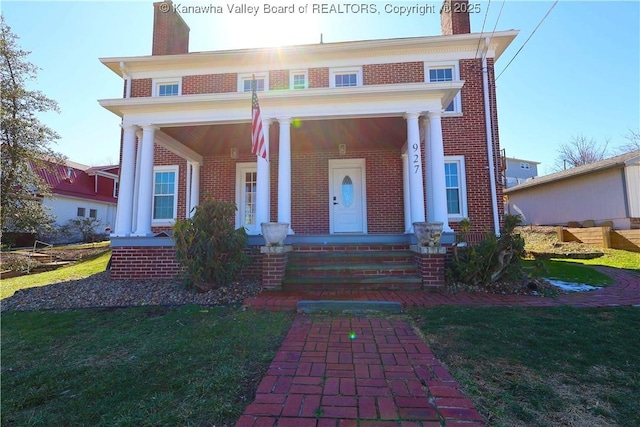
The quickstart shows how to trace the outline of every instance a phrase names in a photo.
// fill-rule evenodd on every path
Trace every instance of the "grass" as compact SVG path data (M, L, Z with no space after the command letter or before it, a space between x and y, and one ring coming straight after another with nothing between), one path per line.
M253 399L257 385L264 374L291 323L291 315L284 313L242 311L232 308L203 308L196 305L173 308L155 307L102 310L80 310L60 312L11 312L2 315L2 425L132 425L233 425L244 409Z
M105 270L111 254L110 249L105 252L93 257L88 258L84 261L76 264L60 268L56 270L7 279L3 279L0 284L0 300L12 296L17 290L48 285L60 282L81 279L96 274Z
M592 268L569 262L565 259L561 260L557 259L543 260L544 264L544 271L535 268L533 260L526 259L522 261L524 271L538 278L546 278L560 280L567 282L580 283L597 286L605 286L615 283L609 276L598 271Z
M604 425L633 426L640 425L640 354L637 346L640 327L640 309L631 307L604 309L578 309L569 307L547 308L474 308L441 307L414 311L417 321L435 355L447 366L491 426L600 426Z
M604 266L629 270L632 272L640 273L640 253L614 249L601 249L605 254L601 257L590 259L564 259L563 261L591 266Z

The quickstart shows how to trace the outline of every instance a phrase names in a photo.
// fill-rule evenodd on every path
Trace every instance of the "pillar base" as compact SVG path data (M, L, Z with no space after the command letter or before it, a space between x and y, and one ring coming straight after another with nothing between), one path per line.
M442 246L426 247L415 245L411 245L410 250L416 253L415 258L419 272L422 278L422 286L424 291L440 291L444 289L445 283L445 256L447 252L447 248Z
M293 249L293 247L289 245L284 246L262 246L259 251L263 254L262 261L262 286L266 289L275 290L282 289L282 282L284 278L286 266L288 261L288 255Z

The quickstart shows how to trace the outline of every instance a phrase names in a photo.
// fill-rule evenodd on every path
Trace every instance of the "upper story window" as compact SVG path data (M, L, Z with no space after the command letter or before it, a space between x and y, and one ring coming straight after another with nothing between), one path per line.
M178 166L156 166L154 169L154 188L153 197L152 218L154 222L168 222L176 218L177 206L177 190Z
M336 68L334 69L330 69L330 87L334 88L345 87L353 87L362 86L362 68Z
M269 90L269 86L268 73L247 73L243 74L238 74L238 92L252 92L252 79L255 74L256 88L257 91L265 91Z
M168 79L153 79L153 91L152 96L177 96L181 95L181 86L182 82L181 79L170 78Z
M459 73L456 63L444 63L440 64L426 64L425 74L429 82L447 82L459 80ZM461 112L461 97L459 92L448 106L443 111L451 113L456 112Z
M521 162L520 164L520 168L522 169L529 170L530 168L530 164L526 162Z
M290 71L290 88L294 90L299 90L308 88L308 75L307 71Z

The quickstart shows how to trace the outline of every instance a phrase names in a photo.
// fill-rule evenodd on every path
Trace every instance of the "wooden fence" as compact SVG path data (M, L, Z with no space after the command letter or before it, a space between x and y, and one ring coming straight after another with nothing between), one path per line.
M626 230L613 230L609 227L565 228L567 227L557 227L558 241L563 242L575 241L598 247L620 249L637 252L640 252L640 229Z

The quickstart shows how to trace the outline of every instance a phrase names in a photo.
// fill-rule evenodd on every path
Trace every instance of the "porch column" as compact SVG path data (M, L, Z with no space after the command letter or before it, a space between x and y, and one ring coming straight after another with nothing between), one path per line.
M188 162L188 167L190 171L189 203L187 217L192 218L195 212L195 207L199 205L200 176L200 164L196 162Z
M407 123L407 147L409 159L408 163L409 171L410 200L411 220L411 229L413 232L413 222L425 222L423 175L420 141L419 134L419 112L408 112L405 116Z
M136 150L135 168L134 187L133 205L132 226L132 235L135 235L137 228L137 216L139 200L139 184L140 176L141 154L142 129L138 128L136 132L137 141Z
M262 123L266 149L266 159L265 159L257 155L257 168L256 199L256 234L260 234L262 222L270 222L270 176L269 163L267 159L269 159L269 133L270 119L264 119Z
M427 188L426 189L426 215L427 221L434 222L434 206L433 191L431 187L433 170L432 162L432 158L430 154L431 148L431 139L430 134L429 119L426 117L422 119L423 130L425 130L424 134L425 166L425 180Z
M410 195L409 172L409 164L408 155L406 152L401 155L403 170L403 198L405 226L405 233L412 233L411 212L411 200Z
M430 157L431 174L430 191L433 195L433 221L444 222L443 232L452 232L453 230L449 227L448 218L446 188L445 167L441 118L443 110L428 111L430 136L429 152L424 154Z
M279 147L278 170L278 222L289 223L289 229L288 234L294 234L291 225L291 149L290 132L291 118L287 117L278 119L280 125L279 132Z
M134 190L136 149L135 145L137 126L122 126L123 131L122 157L119 184L117 209L113 235L120 237L127 236L132 233L133 202Z
M143 132L141 143L139 149L140 155L139 192L137 211L137 228L134 236L147 236L151 235L152 212L153 198L153 189L154 141L154 137L157 127L150 125L142 126Z

